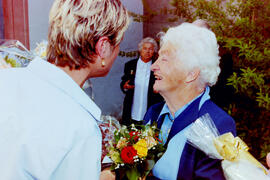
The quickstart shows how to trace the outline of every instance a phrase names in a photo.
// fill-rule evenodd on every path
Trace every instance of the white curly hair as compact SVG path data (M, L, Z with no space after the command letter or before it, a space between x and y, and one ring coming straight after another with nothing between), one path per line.
M202 28L190 23L183 23L180 25L175 27L169 28L165 35L161 39L161 45L169 41L174 47L176 55L179 59L185 63L186 67L190 69L195 68L199 68L200 70L199 78L201 87L205 87L206 85L213 86L217 82L218 76L220 73L220 69L219 65L220 61L219 52L219 47L214 33L206 28Z

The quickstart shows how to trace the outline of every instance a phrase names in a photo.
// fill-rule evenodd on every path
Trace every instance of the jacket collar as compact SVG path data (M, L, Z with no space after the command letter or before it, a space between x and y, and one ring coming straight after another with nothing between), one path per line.
M191 103L178 117L176 117L173 123L170 133L169 133L167 142L169 142L172 137L179 132L185 128L198 118L199 110L199 106L201 99L203 95L201 95L201 96Z

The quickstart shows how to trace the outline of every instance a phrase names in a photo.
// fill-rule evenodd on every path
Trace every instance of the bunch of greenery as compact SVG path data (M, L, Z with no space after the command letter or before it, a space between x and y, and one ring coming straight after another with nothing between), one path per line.
M229 53L233 60L232 75L225 81L224 86L229 86L233 87L234 91L229 105L224 105L223 109L227 110L236 120L238 134L249 146L252 154L263 162L267 152L270 152L270 99L269 95L270 83L270 17L270 3L266 0L218 0L214 1L208 0L173 0L169 2L173 10L165 12L172 12L171 15L175 17L167 20L170 21L184 21L191 22L197 19L205 19L209 24L212 31L216 34L220 47L221 56ZM159 11L144 13L149 15L149 17L143 17L142 20L157 15ZM139 17L134 15L136 21Z

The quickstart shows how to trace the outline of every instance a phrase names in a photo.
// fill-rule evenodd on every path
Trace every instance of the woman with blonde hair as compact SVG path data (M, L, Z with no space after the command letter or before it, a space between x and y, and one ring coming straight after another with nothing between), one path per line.
M37 57L25 68L16 68L4 69L0 71L0 145L0 167L1 171L0 179L99 179L101 166L101 134L96 121L100 120L101 111L98 107L84 92L81 87L88 78L105 76L109 71L119 51L119 45L127 28L129 20L128 13L119 0L55 0L50 12L49 21L49 29L47 55L47 62Z

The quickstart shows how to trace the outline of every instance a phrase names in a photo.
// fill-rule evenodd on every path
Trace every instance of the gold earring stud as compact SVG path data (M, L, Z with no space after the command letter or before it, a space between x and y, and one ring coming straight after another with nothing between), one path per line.
M104 59L102 57L101 63L102 67L106 67L104 66L106 65Z

